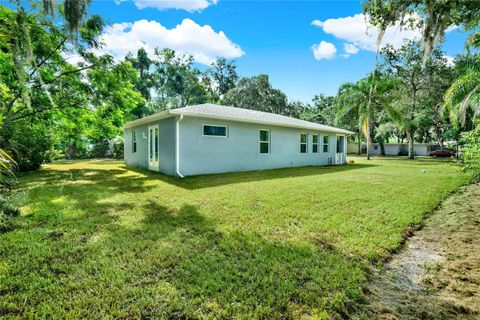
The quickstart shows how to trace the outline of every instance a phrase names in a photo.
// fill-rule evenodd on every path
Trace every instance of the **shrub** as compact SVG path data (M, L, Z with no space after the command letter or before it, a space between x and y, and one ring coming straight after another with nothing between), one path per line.
M13 217L18 216L20 212L19 209L12 205L10 199L6 195L2 194L0 194L0 212L7 216Z
M465 144L462 150L462 158L465 165L463 169L466 172L472 172L473 176L476 181L480 181L480 121L478 121L475 129L471 131L462 134L462 140Z
M99 139L93 143L93 147L92 148L89 152L88 154L90 158L99 158L111 156L112 154L110 143L111 142L107 139Z
M113 147L113 157L116 159L123 159L124 157L124 144L123 140L121 141L114 142Z
M10 128L10 141L12 145L12 149L15 150L12 155L18 166L19 171L25 171L36 170L40 168L41 164L51 162L52 158L51 157L54 144L54 134L49 128L42 124L32 125L26 123L20 122Z
M0 211L0 233L11 231L14 227L14 225L11 217L6 215Z

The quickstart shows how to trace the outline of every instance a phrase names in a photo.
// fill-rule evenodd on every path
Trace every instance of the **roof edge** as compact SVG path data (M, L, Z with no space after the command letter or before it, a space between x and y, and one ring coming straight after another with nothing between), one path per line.
M309 126L293 125L284 124L267 121L241 119L232 117L210 115L191 113L176 109L171 109L173 110L169 110L171 115L179 115L183 114L185 116L200 118L204 118L224 120L237 122L250 123L274 126L283 127L298 128L328 132L336 133L341 134L354 134L354 132L338 128L333 127L329 127L324 129L317 128L313 128Z
M154 114L128 122L124 124L124 129L132 128L135 127L151 122L158 120L165 119L174 116L171 112L171 110L166 110Z
M166 110L138 119L128 122L122 128L127 129L132 128L155 121L173 117L177 115L183 115L191 117L202 118L206 118L224 120L238 122L259 124L266 125L271 125L281 127L300 128L304 129L328 132L340 134L351 135L356 133L343 129L329 126L321 125L326 128L313 128L307 125L293 125L278 123L267 121L243 119L232 117L209 115L186 112L182 108Z

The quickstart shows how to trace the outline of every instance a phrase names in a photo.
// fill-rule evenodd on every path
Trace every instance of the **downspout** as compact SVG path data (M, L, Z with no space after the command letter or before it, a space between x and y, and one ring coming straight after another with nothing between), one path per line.
M176 173L180 178L184 178L184 177L180 171L180 144L179 146L180 140L179 136L180 132L180 123L182 119L183 121L183 114L180 114L180 116L176 118L176 145L175 143L176 151Z

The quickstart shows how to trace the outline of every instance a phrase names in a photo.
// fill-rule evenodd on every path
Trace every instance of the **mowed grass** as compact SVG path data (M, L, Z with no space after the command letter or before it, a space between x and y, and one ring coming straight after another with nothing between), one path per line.
M106 160L61 162L44 166L42 170L21 177L16 201L22 206L22 215L14 231L0 235L0 316L7 318L234 318L329 318L348 314L350 301L360 299L370 264L386 256L400 245L405 232L417 224L449 193L457 189L467 178L459 173L457 166L449 161L386 159L362 160L355 157L355 164L331 167L310 167L192 177L183 180L146 171L127 168L120 162Z

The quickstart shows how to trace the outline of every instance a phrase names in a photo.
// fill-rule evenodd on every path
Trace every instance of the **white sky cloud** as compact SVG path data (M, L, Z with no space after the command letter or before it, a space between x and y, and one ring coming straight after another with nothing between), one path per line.
M191 12L198 11L205 9L211 5L215 5L219 0L133 0L135 4L138 9L155 8L161 10L175 9L184 10Z
M351 48L355 47L363 50L376 51L376 43L379 32L379 29L368 22L364 14L356 14L352 16L330 19L324 21L316 20L312 21L311 25L321 28L325 33L330 34L340 40L343 40ZM396 48L400 47L406 40L416 40L420 39L422 33L420 29L409 29L405 26L400 28L400 22L395 25L388 27L383 37L381 47L390 44ZM454 26L447 29L447 33L457 28ZM347 48L344 46L346 54L356 54L347 52Z
M105 45L103 50L111 54L118 59L123 59L129 51L135 54L138 49L142 47L152 56L155 48L170 48L183 53L192 55L197 62L208 65L212 63L215 59L220 57L229 59L238 58L245 54L240 46L231 41L222 31L217 32L208 25L201 26L190 19L184 19L181 23L172 29L168 29L156 21L139 20L132 23L116 23L109 27L101 37Z
M451 56L447 55L442 56L445 58L448 66L452 67L454 66L454 62L455 58Z
M344 51L345 53L350 55L358 53L360 49L353 44L349 43L344 43Z
M334 58L336 54L337 50L335 46L331 43L324 41L322 41L318 44L316 44L311 47L313 53L316 60L329 59Z

